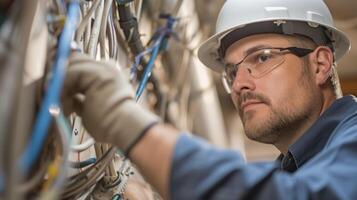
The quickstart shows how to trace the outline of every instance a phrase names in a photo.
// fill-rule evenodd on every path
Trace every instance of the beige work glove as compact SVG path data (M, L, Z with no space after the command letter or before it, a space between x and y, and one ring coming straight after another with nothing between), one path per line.
M82 117L83 125L96 141L103 143L109 143L118 147L126 153L143 135L148 128L154 124L160 121L158 117L150 112L137 105L134 99L134 92L128 80L116 66L114 62L100 62L93 59L86 55L78 53L73 53L70 58L62 98L63 105L66 115L74 111Z

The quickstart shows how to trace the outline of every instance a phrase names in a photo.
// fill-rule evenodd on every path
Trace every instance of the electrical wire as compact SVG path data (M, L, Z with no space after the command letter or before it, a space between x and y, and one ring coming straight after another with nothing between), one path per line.
M96 158L90 158L84 161L76 162L70 162L70 166L73 168L83 168L93 164L96 163Z
M72 150L70 151L81 152L82 152L86 150L95 144L95 140L92 138L87 139L85 142L84 142L80 144L76 145L71 145L70 149Z
M176 4L172 13L173 16L177 16L180 9L182 5L184 0L177 0Z
M48 167L48 179L43 191L39 196L39 200L53 199L59 195L66 179L69 166L69 162L68 157L70 150L71 136L70 138L71 132L68 123L63 113L59 107L53 107L50 111L54 118L62 144L62 156L59 162L57 159L53 164ZM52 185L48 190L47 186ZM60 164L57 163L60 162Z
M158 54L160 46L159 46L162 38L160 38L156 43L151 56L148 64L145 68L144 74L142 79L136 91L136 98L135 96L136 101L138 101L144 90L149 78L150 78L151 73L154 65L154 62Z
M138 23L140 21L141 13L142 12L143 0L139 0L138 6L137 7L136 16Z
M29 143L26 148L24 153L21 157L19 165L21 172L26 173L33 165L36 161L43 145L50 124L52 120L49 110L52 106L58 105L60 101L60 92L63 84L68 56L69 56L71 40L74 33L79 13L79 7L77 1L72 1L69 5L68 9L68 13L65 25L62 33L59 40L58 50L56 59L54 63L53 68L52 78L49 84L48 91L43 99L42 103L43 102L34 126L32 137Z
M47 161L41 165L40 168L34 176L29 180L23 183L18 187L18 191L23 193L28 192L32 190L37 186L39 186L42 181L44 180L44 175L45 177L48 168L50 164L50 161Z
M75 41L78 43L80 43L81 38L86 27L90 24L91 18L98 7L101 0L94 0L91 7L90 8L85 16L81 21L77 29L75 36Z
M136 19L133 15L130 8L129 4L124 3L124 4L117 0L117 7L119 14L119 20L120 26L122 29L127 43L130 49L130 50L134 55L135 56L139 54L144 51L144 47L142 43L140 38L140 34L138 28L138 24Z
M0 145L1 149L0 164L0 191L6 199L18 198L21 199L22 193L16 192L18 182L22 181L22 177L17 174L15 158L19 156L19 152L22 145L23 138L26 138L26 133L17 129L19 125L18 120L21 115L19 108L21 103L20 101L23 88L23 74L24 70L26 53L30 38L31 27L35 19L35 14L38 2L30 0L25 2L19 1L14 1L14 2L8 11L8 17L1 27L0 39L1 47L0 88L1 103L0 104Z
M101 164L106 162L107 159L111 159L115 156L110 154L108 149L107 153L106 151L103 156L99 158L95 164L91 166L86 169L81 173L74 175L71 177L70 178L67 183L68 183L66 187L68 190L73 189L73 188L76 184L77 186L86 181L82 181L85 180L87 180L88 176L90 176L92 175L94 171L96 171Z
M112 200L122 200L122 196L119 194L115 194L112 198Z
M118 49L118 43L116 34L114 26L113 17L113 12L112 9L109 15L108 21L108 25L109 29L108 30L109 40L110 58L114 58L115 60L117 59ZM113 6L112 7L113 9Z
M145 54L152 51L149 62L145 68L143 76L136 91L136 101L138 101L144 90L149 78L150 78L151 74L154 64L154 62L159 52L159 50L166 50L167 48L168 40L173 34L174 36L173 30L173 26L176 20L176 19L172 17L169 15L165 15L161 14L160 18L168 19L165 27L160 27L155 33L149 42L149 43L154 42L154 45L137 56L136 56L134 64L131 71L131 78L136 77L136 72L138 64L140 60L143 56Z
M81 129L81 137L79 143L80 145L83 141L83 140L85 133L86 133L84 129ZM77 152L77 161L80 162L81 160L80 156L80 152ZM79 172L82 172L82 170L83 169L79 168ZM95 143L96 142L93 142L93 146Z
M69 127L68 123L64 115L60 110L59 114L55 116L55 121L59 131L61 137L62 145L62 159L63 161L56 180L54 184L54 188L58 190L60 189L64 182L66 178L67 172L69 168L69 162L68 158L70 151L71 135L71 131Z
M120 29L120 25L118 20L118 16L115 14L117 14L115 11L114 16L114 20L113 18L114 24L114 29L116 34L116 38L118 43L122 48L126 54L127 55L129 54L128 47L128 46L125 42L125 40L122 31Z
M62 0L56 0L54 1L57 8L59 14L61 15L65 14L66 10L66 6L64 1Z
M94 23L92 27L91 35L87 50L88 54L95 58L98 42L100 31L101 24L101 20L103 15L104 7L104 1L102 0L100 0L98 7L96 10Z
M99 41L100 39L100 53L102 58L105 58L106 52L106 41L105 41L107 29L107 23L109 14L112 4L113 1L111 0L106 0L104 6L103 14L100 28Z
M70 183L66 186L66 190L62 193L62 197L65 198L72 198L83 193L87 189L94 185L100 178L102 176L105 169L108 164L113 158L117 150L116 148L112 147L94 164L80 174L77 175L68 181Z

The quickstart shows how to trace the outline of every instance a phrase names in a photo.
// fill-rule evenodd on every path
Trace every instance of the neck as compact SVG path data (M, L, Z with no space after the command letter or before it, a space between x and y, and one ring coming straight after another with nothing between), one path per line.
M299 124L293 127L290 126L290 127L285 130L282 131L284 132L280 134L280 136L279 140L274 143L274 145L284 156L288 153L289 147L293 144L310 128L314 122L318 119L319 115L315 114L311 115L307 118L303 119Z

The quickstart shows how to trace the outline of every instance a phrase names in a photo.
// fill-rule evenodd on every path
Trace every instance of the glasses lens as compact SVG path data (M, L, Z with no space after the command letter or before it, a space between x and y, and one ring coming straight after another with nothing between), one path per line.
M227 64L224 69L224 71L222 75L222 80L225 88L227 92L230 93L231 89L232 86L236 76L237 70L237 68L235 64ZM229 92L228 91L229 89Z
M284 62L285 58L284 53L278 49L262 49L254 52L248 55L238 66L235 64L227 64L222 75L223 84L227 92L230 93L232 88L233 83L236 77L237 72L238 68L246 69L254 78L259 78L267 74Z
M230 94L232 90L231 91L233 83L234 82L229 81L225 70L222 75L222 78L221 78L224 88L228 94Z
M284 62L284 54L280 50L274 49L263 49L252 53L252 54L248 55L245 59L241 64L240 68L246 68L251 75L255 78L259 78L265 75Z

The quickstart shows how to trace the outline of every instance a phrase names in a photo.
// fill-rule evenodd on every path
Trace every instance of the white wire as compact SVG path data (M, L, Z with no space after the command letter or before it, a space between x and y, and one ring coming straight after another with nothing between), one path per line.
M73 145L69 148L71 148L71 151L80 152L87 150L89 148L95 144L95 140L92 138L87 139L85 142L83 142L82 144L74 145Z
M136 16L138 23L140 20L142 9L143 0L139 0L139 2L136 13Z
M102 58L105 58L106 52L106 40L105 42L106 37L107 23L109 14L112 4L113 1L110 0L105 2L104 7L101 24L99 37L100 45L100 53Z
M99 35L100 31L101 23L102 18L104 9L104 1L100 1L99 5L96 11L95 21L94 22L92 29L92 31L88 47L88 54L92 56L94 59L96 56L96 51L98 43Z
M82 20L77 29L77 31L75 37L76 42L78 42L79 43L85 29L90 23L91 18L95 11L98 7L100 2L100 0L95 0L97 1L94 1L91 7L88 11L87 13Z
M177 0L177 1L172 14L173 14L174 18L175 17L177 16L180 9L183 3L183 0Z

